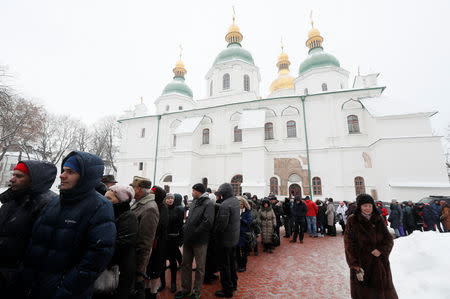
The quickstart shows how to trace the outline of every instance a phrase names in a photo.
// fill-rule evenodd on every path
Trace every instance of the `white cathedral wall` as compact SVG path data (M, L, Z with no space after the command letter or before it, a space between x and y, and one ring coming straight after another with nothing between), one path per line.
M294 82L296 94L300 95L304 95L305 88L309 89L308 90L308 94L320 93L330 91L336 91L348 88L348 72L340 68L334 67L324 67L311 70L303 74L297 78ZM324 82L327 86L327 91L322 91L322 85Z

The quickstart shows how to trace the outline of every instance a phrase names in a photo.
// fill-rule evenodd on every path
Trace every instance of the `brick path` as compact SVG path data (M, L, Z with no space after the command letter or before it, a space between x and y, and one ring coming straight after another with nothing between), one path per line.
M309 298L350 298L349 279L349 271L345 261L343 239L341 235L335 237L311 238L306 234L303 245L298 242L292 245L287 238L282 238L280 247L276 248L273 254L264 253L260 247L259 256L249 256L246 272L238 273L238 289L234 294L234 298ZM211 285L204 285L202 291L201 298L216 298L213 293L220 288L220 282L216 281ZM167 283L169 287L159 294L157 298L175 298L170 291L169 269L166 273ZM177 285L180 289L179 272Z

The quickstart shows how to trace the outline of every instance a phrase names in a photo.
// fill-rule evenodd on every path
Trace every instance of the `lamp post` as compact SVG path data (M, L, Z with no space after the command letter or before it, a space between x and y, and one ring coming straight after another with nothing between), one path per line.
M305 103L306 96L302 96L300 97L301 99L303 112L304 128L305 134L306 150L307 154L308 172L308 182L310 197L312 201L313 198L313 194L311 186L311 176L310 165L309 150L308 137L306 123Z

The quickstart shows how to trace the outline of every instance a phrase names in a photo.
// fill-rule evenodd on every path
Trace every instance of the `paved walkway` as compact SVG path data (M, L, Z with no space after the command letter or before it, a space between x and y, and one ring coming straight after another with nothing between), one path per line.
M336 237L310 238L306 234L303 245L298 242L292 245L287 238L282 238L280 247L276 248L273 254L264 253L260 247L259 256L249 256L246 272L238 273L238 289L234 294L234 298L333 298L350 298L349 279L349 271L345 260L342 234ZM216 281L211 285L204 285L202 291L201 298L216 298L213 293L220 288L220 282ZM159 293L158 298L175 298L167 287L163 292ZM169 269L166 274L168 285L170 287ZM180 289L179 272L177 285Z

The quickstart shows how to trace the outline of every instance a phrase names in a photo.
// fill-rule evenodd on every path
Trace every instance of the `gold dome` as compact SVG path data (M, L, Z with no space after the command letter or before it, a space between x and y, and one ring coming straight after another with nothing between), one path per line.
M316 28L314 27L314 23L312 17L312 10L310 14L311 24L312 28L311 29L308 33L308 39L306 42L306 46L311 49L313 48L320 47L322 46L323 38L320 34L320 31Z
M309 32L308 34L308 38L311 38L316 36L320 36L320 34L319 30L313 27Z
M239 43L242 41L243 37L243 36L240 32L240 31L239 27L235 24L235 14L234 5L233 8L233 19L232 17L233 22L230 26L228 30L228 32L225 37L225 39L229 44L234 43Z
M282 45L282 52L278 57L277 68L278 66L278 78L273 81L270 87L271 92L282 89L293 89L294 87L294 77L290 75L289 68L290 63L288 55L283 52L284 48Z
M174 70L173 68L173 72L176 78L177 77L184 77L184 76L187 72L185 68L185 66L182 60L181 61L182 53L182 47L180 44L180 50L179 59L176 64Z

